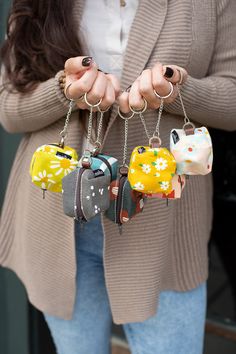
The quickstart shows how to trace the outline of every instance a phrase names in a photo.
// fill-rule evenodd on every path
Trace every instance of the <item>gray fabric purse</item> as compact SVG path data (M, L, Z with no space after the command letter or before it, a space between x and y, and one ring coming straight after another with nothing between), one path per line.
M86 149L81 159L81 167L78 167L72 172L63 178L62 182L63 208L65 214L81 222L86 222L102 212L106 211L109 207L110 203L109 193L111 180L116 179L117 171L117 160L109 156L99 154L99 149L101 145L100 139L100 135L102 128L103 112L100 111L101 115L98 128L96 146L93 153ZM92 129L93 109L94 105L90 105L90 111L88 123L88 127L87 148L90 144Z
M107 210L109 207L110 202L109 193L111 177L109 176L101 176L95 177L94 171L89 168L80 167L76 169L65 177L62 182L63 188L63 203L64 213L69 216L72 217L81 222L86 222L98 214Z

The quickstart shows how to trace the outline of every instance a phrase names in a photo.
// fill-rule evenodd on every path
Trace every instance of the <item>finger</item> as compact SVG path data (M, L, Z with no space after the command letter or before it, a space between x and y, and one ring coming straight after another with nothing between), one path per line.
M102 72L98 72L97 75L96 79L93 84L93 85L89 91L88 90L87 98L88 102L92 104L96 104L97 103L104 97L108 80L107 81L106 75Z
M129 96L129 104L132 109L137 110L142 110L145 104L142 96L140 91L139 84L139 80L136 80L132 85L130 89Z
M117 98L120 93L121 89L120 88L120 81L117 76L116 76L112 74L108 74L105 76L109 79L113 86L115 91L115 97Z
M96 66L91 65L91 69L86 71L80 79L76 79L69 76L66 77L65 93L67 97L73 99L77 99L87 92L89 92L91 89L97 77L98 73Z
M124 92L120 95L119 95L117 99L119 107L120 107L120 111L124 113L128 113L130 112L129 103L129 94L128 92Z
M114 103L116 99L114 86L112 84L108 79L107 84L105 94L103 99L99 107L100 109L105 111Z
M148 103L148 107L152 109L158 109L160 105L160 99L158 99L154 93L152 81L152 73L150 69L145 69L147 70L144 70L140 77L139 87L141 95L146 99Z
M70 58L65 62L65 66L64 66L66 75L67 74L76 74L84 71L89 69L91 66L93 62L93 61L92 57L86 56L77 56L79 57Z
M163 75L163 68L162 64L158 63L152 68L152 84L154 89L159 95L163 97L168 95L172 89L170 86L170 85Z
M183 68L179 66L175 65L170 65L166 66L167 65L163 66L163 74L167 80L173 83L174 84L181 83L179 84L184 84L187 80L188 75L187 71Z

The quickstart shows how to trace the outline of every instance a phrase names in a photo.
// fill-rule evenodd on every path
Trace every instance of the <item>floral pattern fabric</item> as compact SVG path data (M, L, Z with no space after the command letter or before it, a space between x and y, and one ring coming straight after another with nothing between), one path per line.
M153 148L146 146L137 146L133 151L131 156L129 173L128 178L132 188L140 192L147 194L159 193L168 194L172 191L172 178L174 177L176 169L176 164L175 160L173 156L168 149L164 148Z
M66 145L63 149L56 144L49 145L44 145L39 147L35 152L32 158L30 168L30 173L32 181L35 185L43 190L48 190L53 192L62 193L62 178L72 171L77 167L78 163L78 156L75 150L67 146Z
M213 151L211 138L209 133L206 127L202 127L194 129L194 134L187 135L183 129L172 129L170 137L170 149L176 160L177 164L177 174L180 175L184 174L191 175L205 175L211 172L212 168L213 158Z

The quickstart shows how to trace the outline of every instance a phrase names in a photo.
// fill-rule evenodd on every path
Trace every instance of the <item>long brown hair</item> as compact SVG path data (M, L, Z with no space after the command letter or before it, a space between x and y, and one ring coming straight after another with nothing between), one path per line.
M7 36L0 51L1 61L5 68L7 78L15 89L20 92L27 92L31 90L40 82L42 82L54 76L60 70L64 68L64 62L70 57L81 55L81 48L77 34L77 26L73 14L74 4L75 0L13 0L13 2L8 19Z

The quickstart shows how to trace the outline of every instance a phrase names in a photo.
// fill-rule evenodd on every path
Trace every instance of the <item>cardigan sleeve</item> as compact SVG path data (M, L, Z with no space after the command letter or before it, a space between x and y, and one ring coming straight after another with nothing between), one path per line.
M181 89L183 99L187 113L190 119L210 127L231 131L236 130L236 23L234 14L236 14L236 0L220 0L216 2L217 4L217 37L215 45L214 54L208 72L207 77L201 79L197 79L189 76L187 81ZM170 113L184 115L178 98L174 103L166 105L165 110Z
M59 86L58 79L62 72L60 70L55 77L39 84L33 91L29 93L10 92L4 87L2 75L0 79L0 122L5 130L11 133L25 133L39 130L53 123L63 117L67 113L69 105Z

